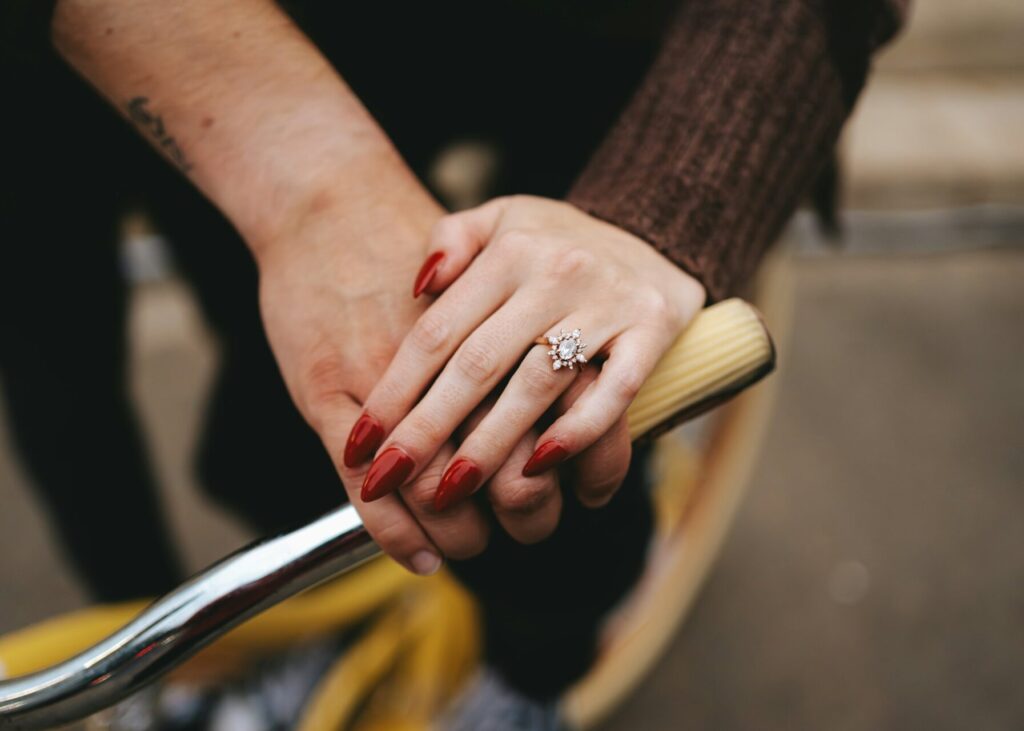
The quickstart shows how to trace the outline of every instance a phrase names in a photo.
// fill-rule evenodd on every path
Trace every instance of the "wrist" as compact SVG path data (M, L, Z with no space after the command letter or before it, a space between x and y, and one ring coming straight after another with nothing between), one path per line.
M273 3L224 0L184 0L180 3L62 0L54 20L54 42L62 55L136 125L142 135L183 172L234 224L259 260L272 248L327 216L364 226L367 211L394 203L427 209L431 202L379 126L331 66Z
M395 273L405 267L411 279L427 249L429 231L445 212L396 155L392 157L365 157L354 164L313 176L289 187L287 200L282 199L272 216L254 215L254 225L247 227L238 224L261 272L309 255L317 258L318 251L332 260L332 270L342 279L351 280L385 270Z
M259 259L310 229L321 225L325 219L353 223L362 220L370 208L381 203L386 196L399 195L417 182L397 155L389 150L329 150L322 146L320 154L303 154L293 149L282 152L280 161L265 166L262 182L233 185L225 179L225 190L215 198L243 236L254 255Z

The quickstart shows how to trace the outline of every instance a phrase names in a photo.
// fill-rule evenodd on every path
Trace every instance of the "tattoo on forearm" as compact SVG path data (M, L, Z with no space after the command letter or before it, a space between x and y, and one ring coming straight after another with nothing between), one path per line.
M182 172L187 174L192 168L192 164L188 161L183 151L173 136L167 132L162 117L146 108L149 101L147 97L139 96L131 99L126 105L129 118L135 125L149 134L155 141L157 145Z

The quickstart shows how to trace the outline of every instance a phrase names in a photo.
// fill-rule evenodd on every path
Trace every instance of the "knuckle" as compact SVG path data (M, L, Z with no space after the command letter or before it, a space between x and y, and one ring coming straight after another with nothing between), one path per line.
M624 416L590 448L599 457L606 470L613 478L616 474L623 478L628 470L632 455L632 444L629 437L628 423Z
M445 317L430 308L418 318L411 332L411 341L418 350L426 354L433 354L443 350L451 338L451 330Z
M619 369L609 374L611 378L611 386L616 397L620 400L630 402L636 397L644 381L640 374L638 369Z
M663 293L657 290L649 290L642 297L638 309L645 319L663 326L674 326L681 323L682 316L671 300Z
M439 463L431 465L402 490L402 498L417 515L433 515L438 514L434 507L434 499L437 487L441 479L443 464Z
M618 489L626 478L629 468L631 453L631 446L628 440L628 435L624 432L621 438L603 438L589 450L585 458L590 461L589 468L583 469L579 490L581 498L589 498L591 503L595 500L603 502L610 498Z
M562 374L552 369L550 358L527 358L520 367L520 374L523 384L523 388L527 396L532 399L538 399L550 397L565 383L561 378Z
M573 421L566 424L568 433L574 434L579 443L590 442L604 432L607 427L600 419L597 415L588 410L581 409L572 414Z
M372 528L368 525L367 527L373 538L383 551L396 558L403 558L413 554L420 540L417 533L409 524L398 520L387 520L381 522Z
M340 358L332 353L314 356L305 369L304 378L306 396L305 400L309 413L317 414L321 405L332 403L347 395L345 388L345 369Z
M393 433L392 438L395 443L400 443L405 450L420 464L431 447L435 448L444 442L448 435L444 433L438 423L420 414L413 413L408 416L402 426L401 433Z
M407 406L412 395L408 391L407 387L399 378L387 377L383 377L374 388L373 398L375 405L385 404ZM369 401L365 405L369 408Z
M438 460L433 463L411 483L402 489L402 500L418 519L435 544L446 557L456 560L465 560L482 553L488 543L488 529L470 504L461 505L439 512L435 509L434 500L445 462Z
M492 505L496 511L519 515L525 515L534 514L542 508L550 498L554 488L552 482L547 479L514 477L495 485L491 498Z
M462 384L448 382L442 387L431 389L431 396L436 396L436 403L439 410L444 410L443 413L451 414L461 412L465 407L465 397Z
M596 491L601 492L608 493L616 491L621 485L627 476L629 466L628 449L625 453L625 459L621 459L622 454L614 456L609 460L601 474L594 481Z
M551 276L560 281L577 278L592 273L598 263L598 258L593 252L583 248L574 246L570 248L563 249L553 254L553 258L550 268Z
M473 338L465 343L456 354L455 365L461 375L468 379L471 384L478 386L489 384L496 374L498 365L496 356L491 344L479 338Z
M626 474L620 476L601 478L581 487L579 491L579 497L581 502L590 507L597 507L606 504L616 494Z
M497 235L491 245L491 246L499 251L513 253L520 252L533 246L536 241L536 237L533 233L520 229L510 229Z

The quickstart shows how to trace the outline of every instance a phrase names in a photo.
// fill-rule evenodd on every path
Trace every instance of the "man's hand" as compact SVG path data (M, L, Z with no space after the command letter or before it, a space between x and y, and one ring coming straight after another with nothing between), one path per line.
M372 535L388 553L416 573L430 574L441 565L441 555L464 557L479 552L487 541L487 523L474 505L451 517L406 508L398 495L386 504L362 504L357 494L363 473L345 467L343 459L347 435L361 412L361 402L391 359L399 342L424 307L410 295L408 284L415 272L416 260L425 250L425 233L442 212L425 193L405 199L397 209L383 194L378 202L355 212L338 203L330 203L260 250L261 308L268 337L294 402L321 438ZM444 463L440 460L428 470L417 489L434 489Z

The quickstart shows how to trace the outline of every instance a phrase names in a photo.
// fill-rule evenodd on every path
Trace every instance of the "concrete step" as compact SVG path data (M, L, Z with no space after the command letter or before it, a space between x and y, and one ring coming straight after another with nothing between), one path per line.
M872 79L848 127L844 142L849 206L880 209L960 206L983 202L1024 203L1024 43L1024 3L1017 0L919 0L913 5L910 21L902 36L879 56Z

